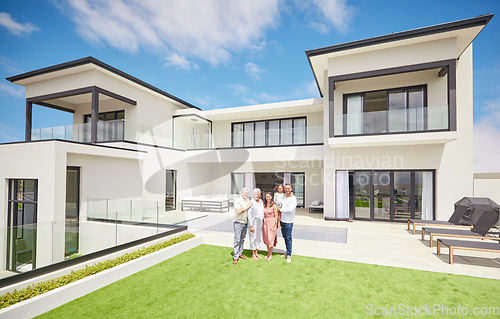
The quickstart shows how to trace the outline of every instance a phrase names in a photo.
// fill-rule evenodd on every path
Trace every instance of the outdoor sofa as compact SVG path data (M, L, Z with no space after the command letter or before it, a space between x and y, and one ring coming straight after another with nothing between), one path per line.
M310 206L309 204L309 213L322 213L324 208L323 202L320 200L316 200L312 202Z

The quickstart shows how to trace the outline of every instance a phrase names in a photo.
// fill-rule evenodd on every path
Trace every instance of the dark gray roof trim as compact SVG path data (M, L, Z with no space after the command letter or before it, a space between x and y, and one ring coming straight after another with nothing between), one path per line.
M424 36L439 33L448 32L456 30L478 26L485 25L491 20L494 14L487 14L472 18L451 22L415 29L369 38L335 45L311 50L306 51L307 58L314 56L335 52L352 49L395 41Z
M494 14L485 14L472 18L451 22L400 32L359 40L340 44L316 49L305 51L307 57L312 71L321 97L323 97L323 93L312 65L310 58L315 56L352 49L406 39L440 33L478 26L485 25L491 20Z
M79 66L91 63L102 68L118 75L124 78L160 94L165 96L182 104L189 107L200 110L202 109L198 107L166 92L139 79L131 75L113 67L91 56L84 58L48 67L32 71L18 75L6 78L8 81L13 82L44 74L62 70Z

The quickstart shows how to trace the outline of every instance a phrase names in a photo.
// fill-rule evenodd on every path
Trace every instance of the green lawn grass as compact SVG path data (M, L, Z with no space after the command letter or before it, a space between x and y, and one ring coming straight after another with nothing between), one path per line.
M496 280L446 274L315 258L294 256L290 265L277 254L271 263L264 259L257 261L250 259L242 260L236 265L232 264L231 248L202 245L66 304L40 316L44 318L169 318L175 317L218 318L247 317L324 318L357 318L365 316L377 307L397 307L401 305L415 307L437 304L449 307L469 307L469 314L476 307L499 306L500 282ZM251 256L250 252L245 251L245 256Z

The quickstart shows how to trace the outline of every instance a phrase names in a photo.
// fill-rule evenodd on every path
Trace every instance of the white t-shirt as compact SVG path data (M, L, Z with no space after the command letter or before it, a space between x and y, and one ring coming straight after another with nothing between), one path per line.
M234 222L238 222L240 223L247 224L248 220L247 216L248 210L247 210L240 214L237 214L236 210L244 208L249 202L249 199L244 199L240 196L238 196L235 201L234 204L235 211L234 216Z
M295 195L291 195L293 196L287 197L285 196L282 203L282 207L280 208L281 214L281 222L288 223L293 223L294 221L295 214L296 210L297 202Z

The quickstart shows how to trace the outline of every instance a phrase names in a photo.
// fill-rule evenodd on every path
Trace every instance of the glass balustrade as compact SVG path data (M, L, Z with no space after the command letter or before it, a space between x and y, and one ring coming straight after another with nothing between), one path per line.
M139 199L94 199L87 200L87 216L83 217L45 222L5 228L0 228L0 235L7 239L5 245L7 259L3 276L13 275L89 254L159 234L169 232L187 226L186 215L180 210L165 211L164 201L150 201Z
M448 106L436 106L421 108L414 108L389 110L346 114L335 114L334 129L335 136L365 135L385 134L407 132L421 132L441 130L446 130L449 128L448 119Z

